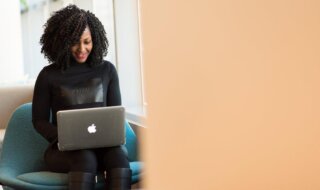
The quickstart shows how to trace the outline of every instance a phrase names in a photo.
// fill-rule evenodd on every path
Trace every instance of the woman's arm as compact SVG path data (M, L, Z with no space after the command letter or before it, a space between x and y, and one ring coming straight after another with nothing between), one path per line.
M111 65L110 68L110 73L109 71L110 77L110 81L108 85L107 96L107 106L114 106L121 105L121 94L120 90L119 81L118 75L116 69L113 64L109 63Z
M48 80L48 76L45 70L42 70L37 78L34 90L32 105L32 121L35 129L46 139L50 142L56 141L57 137L57 127L56 127L50 123L50 114L51 110L50 105L51 98L50 94L50 90Z

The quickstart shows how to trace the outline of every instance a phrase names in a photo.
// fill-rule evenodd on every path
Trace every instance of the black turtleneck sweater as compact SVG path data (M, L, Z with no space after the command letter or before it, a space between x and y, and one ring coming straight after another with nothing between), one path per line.
M115 68L109 61L105 61L101 64L90 68L87 63L80 64L76 63L72 63L70 67L64 71L63 71L54 64L44 67L38 76L35 85L32 106L32 119L35 129L45 138L50 142L57 140L56 114L58 110L74 109L94 107L111 106L121 105L121 97L118 76ZM51 120L53 121L50 121L50 113L52 113Z

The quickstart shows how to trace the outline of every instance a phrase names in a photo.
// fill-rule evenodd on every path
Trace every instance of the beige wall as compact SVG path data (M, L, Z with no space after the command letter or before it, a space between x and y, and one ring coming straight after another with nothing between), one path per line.
M0 89L0 129L5 129L10 118L13 112L16 108L22 104L33 101L32 100L33 93L33 89L34 85L18 85L14 86L1 86Z
M146 189L159 190L195 189L208 190L320 190L320 84L320 0L240 0L140 0L142 25L143 56L148 106L148 132L144 142L143 156L146 161Z

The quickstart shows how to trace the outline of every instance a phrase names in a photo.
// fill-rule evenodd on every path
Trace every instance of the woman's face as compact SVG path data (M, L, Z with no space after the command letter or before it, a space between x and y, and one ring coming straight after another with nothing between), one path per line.
M71 47L71 51L72 55L74 58L78 63L85 63L90 54L93 47L92 39L90 29L87 27L86 27L81 36L79 41Z

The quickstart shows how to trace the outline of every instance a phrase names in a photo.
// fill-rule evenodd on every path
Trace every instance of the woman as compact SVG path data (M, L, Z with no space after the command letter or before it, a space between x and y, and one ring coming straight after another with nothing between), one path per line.
M34 91L32 109L32 115L34 127L50 144L44 154L44 159L49 169L55 172L68 172L69 180L69 189L74 190L87 190L94 189L96 172L100 171L107 171L106 183L107 189L130 189L131 180L131 173L127 156L122 147L103 148L71 151L59 151L57 145L57 126L56 113L60 110L121 105L121 99L118 76L115 67L109 62L102 59L107 53L108 43L103 25L91 12L80 9L74 5L70 5L56 12L50 17L45 25L45 29L40 41L42 47L41 51L49 61L50 64L42 69L37 78ZM52 113L52 117L50 122L50 113Z

